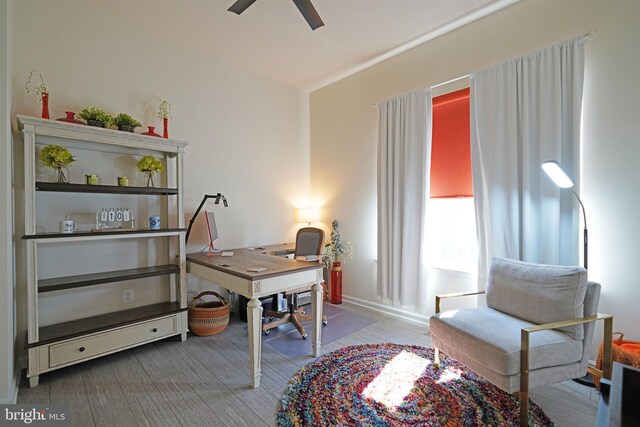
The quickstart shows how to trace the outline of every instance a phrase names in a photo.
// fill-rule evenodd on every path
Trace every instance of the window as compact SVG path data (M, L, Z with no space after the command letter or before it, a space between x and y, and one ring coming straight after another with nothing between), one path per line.
M430 198L436 198L469 197L473 195L472 188L470 144L470 115L469 106L470 90L467 88L433 98L433 119L431 165L430 177L431 181Z
M470 147L470 116L469 105L470 89L466 88L433 98L433 124L430 180L430 203L428 211L428 219L430 250L430 266L436 268L473 272L477 271L477 244L472 186L472 177Z

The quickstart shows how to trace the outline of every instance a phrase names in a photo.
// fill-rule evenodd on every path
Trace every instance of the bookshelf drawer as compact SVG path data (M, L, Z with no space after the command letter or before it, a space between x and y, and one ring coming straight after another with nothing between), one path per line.
M49 349L49 367L51 368L90 358L144 342L175 334L177 330L176 319L174 315L171 317L158 319L110 331L51 345Z

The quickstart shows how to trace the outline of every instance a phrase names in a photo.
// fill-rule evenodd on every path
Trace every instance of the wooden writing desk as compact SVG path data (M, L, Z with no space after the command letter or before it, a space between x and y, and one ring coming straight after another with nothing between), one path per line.
M321 332L323 265L318 262L309 262L290 259L277 255L291 250L292 244L267 246L256 248L229 249L235 253L232 257L208 256L204 253L195 253L187 254L187 272L251 299L247 305L247 316L250 359L251 385L254 389L260 386L261 366L261 346L262 306L258 298L282 292L311 286L312 301L312 353L315 358L319 355ZM265 271L251 273L248 269L257 267L266 267Z

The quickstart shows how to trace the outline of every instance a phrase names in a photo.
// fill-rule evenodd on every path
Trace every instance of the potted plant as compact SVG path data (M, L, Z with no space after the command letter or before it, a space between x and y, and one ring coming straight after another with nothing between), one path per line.
M41 73L37 70L32 70L29 74L28 78L25 84L25 91L30 94L33 93L36 95L38 102L42 102L42 112L41 117L45 119L50 119L48 106L49 92L45 84ZM40 79L40 84L35 84L35 87L31 88L33 76L37 73Z
M113 118L112 123L119 128L117 130L129 132L134 132L135 127L140 127L141 123L129 115L125 113L121 113Z
M322 253L322 261L325 267L330 268L333 262L352 258L352 247L350 242L343 242L339 230L339 222L335 218L332 222L331 242L325 244Z
M322 252L322 261L327 271L331 269L330 296L330 302L333 304L342 304L342 268L341 261L352 258L352 247L350 242L343 242L339 230L339 222L335 218L332 222L331 242L325 245Z
M42 149L39 156L40 160L44 166L54 168L56 172L58 183L69 183L64 171L68 169L69 165L76 160L68 149L64 147L56 145L48 145Z
M163 166L160 160L152 156L144 156L139 160L137 164L137 168L140 172L144 172L146 185L148 187L155 187L154 178L154 173L163 171Z
M92 126L105 128L104 127L112 123L113 119L111 115L107 114L104 110L94 107L90 107L82 110L77 116L87 121L87 125Z
M171 113L171 104L166 100L162 100L159 105L159 110L157 114L157 117L163 120L163 124L164 128L163 135L164 138L168 138L168 119L172 118Z

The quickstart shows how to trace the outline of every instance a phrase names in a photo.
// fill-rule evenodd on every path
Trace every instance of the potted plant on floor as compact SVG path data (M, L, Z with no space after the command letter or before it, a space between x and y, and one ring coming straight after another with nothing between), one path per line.
M85 108L77 115L86 121L89 126L101 127L103 128L107 126L112 123L113 119L111 115L107 114L104 110L94 107Z
M339 230L339 222L335 218L332 222L331 242L326 244L322 252L322 261L326 270L331 269L330 296L330 302L333 304L342 304L342 268L341 261L352 258L352 247L350 242L343 242Z
M114 117L112 123L121 131L134 132L135 127L140 127L142 124L131 116L125 113L121 113Z

